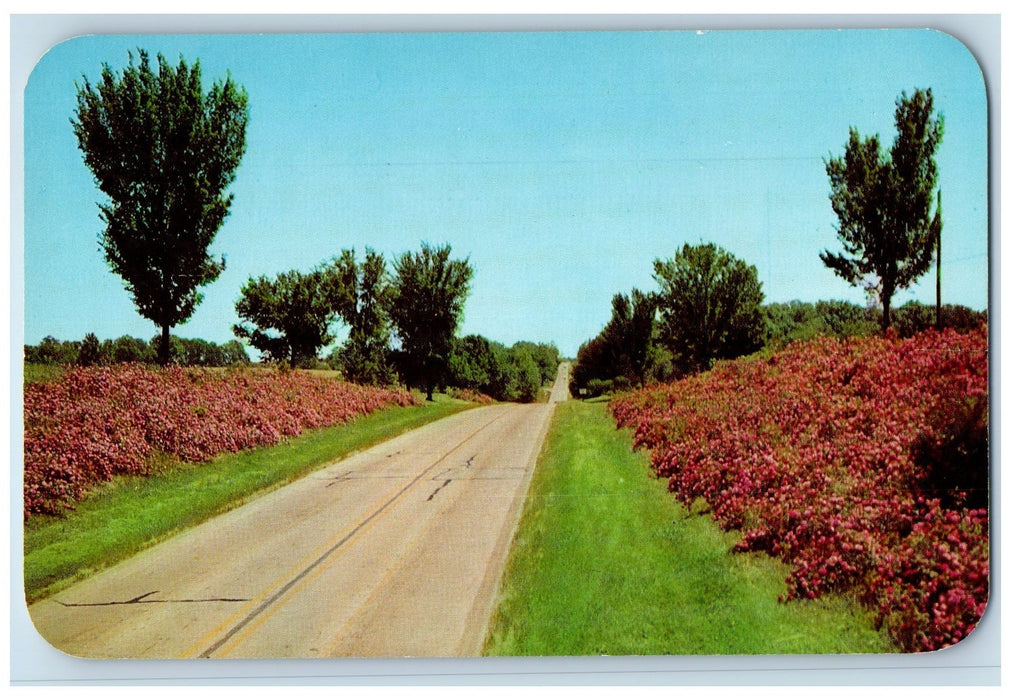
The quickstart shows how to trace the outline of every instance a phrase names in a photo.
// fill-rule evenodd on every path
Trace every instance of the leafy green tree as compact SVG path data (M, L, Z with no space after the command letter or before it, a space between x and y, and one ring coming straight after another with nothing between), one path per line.
M224 258L215 261L207 251L228 213L233 197L224 191L231 183L245 149L245 131L248 115L246 92L229 78L214 83L207 94L202 89L199 61L190 68L182 58L175 68L159 54L155 71L146 52L138 49L139 65L131 52L128 65L119 76L105 63L100 82L94 85L86 79L77 88L77 106L72 125L85 162L108 201L98 205L106 228L99 239L108 264L123 280L140 314L162 329L158 357L163 364L169 362L169 329L189 319L202 298L198 288L216 280L225 267Z
M909 337L936 326L936 306L928 306L916 301L910 301L895 310L893 322L895 330L900 337ZM971 309L961 305L944 304L941 308L941 325L945 328L949 328L964 332L974 329L987 321L987 313Z
M168 343L167 360L161 356L163 339L160 334L151 338L148 344L149 347L159 363L164 365L169 363L183 365L190 364L187 360L187 354L184 340L172 334L169 335Z
M231 340L221 345L222 359L222 366L249 365L251 361L245 348L238 340Z
M84 338L81 344L76 361L78 365L85 366L93 366L101 363L102 358L100 342L94 333L88 333Z
M537 365L541 384L551 381L555 378L560 360L559 351L555 345L550 343L536 343L528 341L519 341L512 346L514 352L520 349L526 350Z
M45 336L38 346L25 346L25 362L50 365L68 365L77 362L80 344L70 341L61 341L52 336Z
M515 401L530 402L536 400L544 381L541 362L548 362L553 352L557 357L557 350L554 346L521 341L508 348L500 343L489 341L480 335L471 335L456 340L450 357L446 385L475 390L501 401Z
M288 361L293 366L307 366L317 358L319 350L334 341L333 328L340 310L348 308L350 293L345 284L345 272L339 262L335 262L305 273L294 270L281 273L274 279L263 276L249 279L242 288L236 307L237 314L248 323L232 326L236 337L246 340L269 359L275 361Z
M528 348L521 345L511 348L512 362L515 368L516 385L515 390L515 399L525 403L536 401L542 384L541 371Z
M715 360L730 359L756 351L763 345L765 329L761 305L764 297L755 267L747 264L714 244L685 245L672 260L655 260L654 277L660 288L657 298L660 340L671 352L675 368L682 374L708 370Z
M390 304L390 315L400 347L399 362L402 376L411 384L424 385L428 399L432 400L435 386L441 382L446 373L456 331L460 323L473 272L468 260L452 260L450 245L434 248L423 242L421 252L403 254L394 262L395 278L391 287Z
M647 382L667 379L671 371L663 366L669 363L656 343L657 326L656 322L657 306L657 295L633 289L630 295L619 293L612 298L612 315L598 336L580 346L570 377L570 389L575 396L592 395L616 389L642 385Z
M111 364L115 363L115 341L110 339L105 339L100 342L100 355L102 364Z
M183 341L183 350L186 354L186 364L192 364L199 365L203 367L224 367L224 354L216 343L212 343L201 338L193 338Z
M929 269L942 225L939 209L931 214L937 171L934 155L943 135L943 118L933 116L933 97L930 89L917 91L909 98L904 91L896 103L895 122L897 134L889 154L883 154L877 134L865 139L851 126L845 155L827 160L826 167L831 187L830 203L838 218L838 235L845 250L841 253L822 252L820 256L825 265L852 285L869 285L876 290L882 307L881 328L886 331L891 322L891 300L896 291L907 287Z
M814 304L795 300L787 303L773 303L763 306L763 313L765 317L768 343L777 346L784 345L795 340L805 340L815 337L816 333L814 327Z
M224 354L220 346L213 342L200 339L177 338L171 335L170 342L172 346L173 360L187 366L195 366L216 367L225 366Z
M515 401L518 397L519 378L516 365L513 360L511 349L498 342L490 342L490 347L492 355L489 370L489 381L486 389L481 390L496 399L503 401Z
M618 294L612 298L612 318L602 332L612 368L611 378L623 377L632 385L642 385L649 377L654 337L657 300L653 294L644 293L637 289L633 289L630 295Z
M117 363L126 363L130 362L147 363L154 361L154 356L151 348L145 340L129 336L122 336L113 341L107 341L111 344L107 348L103 342L102 354L111 357L111 361Z
M809 340L819 336L844 337L869 335L880 325L875 310L842 301L819 301L813 304L794 300L788 303L772 303L763 307L767 329L767 342L778 347L793 341Z
M449 360L449 373L448 384L459 388L479 391L495 398L502 398L493 394L491 387L496 368L496 358L489 341L481 335L469 335L462 338L454 339L452 351Z
M825 334L840 338L855 336L864 336L872 334L879 322L876 309L838 300L820 301L815 303L815 316L825 330Z
M592 380L611 379L614 375L608 346L603 334L599 334L593 338L581 344L577 351L575 360L570 371L570 393L575 397L584 396Z
M390 282L383 256L371 250L366 251L365 259L360 264L356 261L354 251L344 250L336 265L346 294L342 297L344 302L338 313L349 328L349 336L346 343L336 351L336 363L348 380L358 383L379 385L392 383L396 375L389 359L390 329L389 312Z

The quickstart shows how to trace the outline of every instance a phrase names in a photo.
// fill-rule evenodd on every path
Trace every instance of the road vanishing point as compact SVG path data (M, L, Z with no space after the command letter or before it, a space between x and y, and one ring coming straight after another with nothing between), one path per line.
M29 607L29 614L40 635L61 652L92 658L172 658L456 657L480 654L510 544L555 403L568 398L568 365L562 364L548 404L497 404L465 411L420 428L335 463L176 536Z

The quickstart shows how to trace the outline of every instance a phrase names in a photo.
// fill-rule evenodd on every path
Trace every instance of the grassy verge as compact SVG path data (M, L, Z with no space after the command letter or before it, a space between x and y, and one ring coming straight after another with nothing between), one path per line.
M31 363L26 362L23 366L23 381L25 384L46 382L58 379L65 371L64 367Z
M487 655L577 655L860 653L894 651L884 634L873 629L867 614L851 601L838 598L780 604L776 598L785 591L786 566L764 555L734 554L731 549L737 535L722 532L707 516L689 513L666 491L665 482L651 478L647 457L631 451L629 434L616 431L603 403L571 402L559 405L530 489L530 494L510 556L485 648Z
M468 403L438 396L421 407L396 407L380 411L347 425L310 432L275 446L221 456L208 463L196 465L174 462L166 464L157 475L146 477L120 477L98 488L63 517L34 516L25 524L24 562L25 594L30 602L54 593L75 581L123 559L175 533L232 508L266 490L286 484L334 460L342 458L411 429L473 406Z

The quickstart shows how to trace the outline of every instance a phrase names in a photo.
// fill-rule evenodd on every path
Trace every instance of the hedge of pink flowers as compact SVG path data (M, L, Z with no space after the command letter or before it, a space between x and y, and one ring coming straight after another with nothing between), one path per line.
M815 598L829 591L854 593L905 651L935 650L959 641L973 630L987 605L989 585L988 509L958 505L964 493L941 493L931 487L928 471L946 465L923 465L916 447L960 440L947 417L955 410L970 416L988 449L988 347L986 326L967 334L931 331L903 341L892 335L844 340L823 339L791 345L776 354L718 364L713 371L617 398L610 407L619 425L634 428L635 444L649 449L656 475L669 479L669 489L686 505L704 498L722 528L742 530L738 551L764 551L791 564L785 599ZM986 478L985 453L978 467Z
M70 369L56 381L26 385L24 399L24 517L37 513L57 513L79 499L88 487L118 474L145 474L152 456L159 452L189 462L204 462L217 454L273 444L308 429L339 425L389 405L412 405L419 401L408 391L354 385L302 372L200 370L175 367L157 369L128 365Z
M449 390L449 395L453 398L480 404L490 404L495 402L492 397L472 389L461 389L453 388Z

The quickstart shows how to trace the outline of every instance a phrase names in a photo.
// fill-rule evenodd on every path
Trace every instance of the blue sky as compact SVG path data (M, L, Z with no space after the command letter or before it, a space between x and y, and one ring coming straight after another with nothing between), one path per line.
M652 264L688 243L715 242L756 267L767 301L842 299L863 303L863 294L832 274L817 258L821 250L839 251L824 161L843 152L850 125L891 144L895 100L902 91L931 87L946 127L937 159L944 206L943 300L987 308L987 104L982 76L968 49L941 31L867 30L694 31L530 33L90 36L57 45L38 63L25 92L24 328L26 344L50 335L63 339L156 335L154 324L138 315L120 279L110 272L99 249L98 192L69 127L75 104L75 81L98 78L103 61L119 70L135 48L201 63L205 84L229 74L249 92L247 150L232 187L235 203L211 250L227 257L227 271L204 290L205 300L176 335L230 341L240 287L250 277L312 267L348 248L373 248L391 258L424 242L451 244L456 257L468 257L475 271L461 330L510 344L521 339L554 343L568 356L604 326L614 293L653 289ZM933 302L934 271L893 300Z

